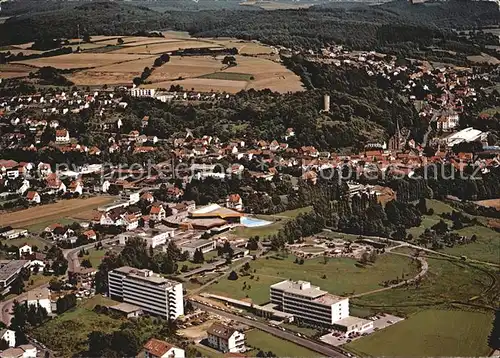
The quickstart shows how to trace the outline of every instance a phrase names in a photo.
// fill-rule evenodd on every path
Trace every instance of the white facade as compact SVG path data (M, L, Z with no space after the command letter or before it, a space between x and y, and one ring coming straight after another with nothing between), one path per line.
M30 255L32 254L32 250L31 246L30 246L26 244L19 248L19 257L21 257L25 255Z
M44 307L48 314L51 314L52 312L50 296L50 292L48 288L42 288L44 289L33 290L28 292L26 303L27 303L28 307L33 305L36 306Z
M1 337L0 335L0 339L2 339L6 341L8 343L9 347L14 347L16 346L15 331L9 329L5 329L1 331L0 330Z
M208 338L208 345L215 349L224 353L228 352L233 353L243 352L245 349L245 334L234 329L219 323L215 323L207 330Z
M108 283L109 295L122 299L125 302L133 304L140 307L146 312L171 319L175 319L184 314L183 293L182 284L177 282L166 279L154 273L150 270L142 270L126 266L110 271L108 275Z
M316 286L312 286L309 282L303 281L294 281L286 280L270 286L270 290L271 302L276 305L278 310L292 314L295 318L329 326L349 316L349 302L348 298L344 298L330 294Z
M130 91L130 95L133 97L154 97L156 92L156 90L155 89L137 88L132 88Z

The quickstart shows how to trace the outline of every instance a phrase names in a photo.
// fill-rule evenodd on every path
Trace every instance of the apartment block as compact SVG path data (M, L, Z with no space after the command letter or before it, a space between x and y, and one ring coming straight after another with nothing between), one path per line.
M147 269L140 269L124 266L108 272L108 287L110 297L141 307L146 312L155 315L161 316L168 319L175 319L184 314L183 293L183 289L182 284L175 281L169 280Z
M270 294L271 302L277 310L291 314L297 319L313 322L318 324L331 326L336 322L341 320L349 316L349 302L348 298L339 297L322 290L306 281L294 281L286 280L270 286Z

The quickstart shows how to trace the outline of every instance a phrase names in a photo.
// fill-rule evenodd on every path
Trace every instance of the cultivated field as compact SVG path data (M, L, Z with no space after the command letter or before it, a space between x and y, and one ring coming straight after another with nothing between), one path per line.
M129 46L125 47L117 50L112 53L117 54L160 54L181 49L196 48L214 48L219 47L210 42L198 41L194 40L172 41L167 40L167 42L150 44L151 45Z
M32 67L24 65L14 64L9 64L11 63L7 64L0 64L0 74L1 78L12 78L23 77L28 76L30 72L34 70Z
M222 65L223 56L172 56L169 62L155 69L145 85L149 88L162 88L169 89L171 85L181 85L184 89L206 92L216 91L232 93L248 89L260 90L268 88L277 92L302 91L303 87L299 77L284 67L279 61L279 56L274 48L257 42L240 40L232 38L192 38L186 32L163 32L164 38L132 36L91 36L91 43L79 43L78 39L69 40L74 51L79 47L82 52L50 57L20 61L14 63L36 67L50 66L65 70L76 70L65 75L71 81L80 86L123 85L130 85L135 77L140 76L146 66L152 68L155 58L162 54L181 49L198 48L222 49L235 47L241 52L236 57L237 66ZM2 71L3 77L22 77L28 75L30 71ZM16 45L16 52L30 47L32 43ZM118 39L122 39L124 43L118 46Z
M84 211L97 208L99 206L113 201L112 197L101 196L84 199L78 199L62 200L57 203L34 207L19 211L0 214L0 226L26 227L38 223L46 222L52 220L56 222L64 217L70 217Z
M303 87L299 77L279 63L267 59L235 55L237 65L228 67L222 64L222 56L215 58L208 56L185 57L179 58L173 57L170 62L155 70L150 78L152 83L144 86L148 88L168 88L172 85L180 85L187 89L206 92L215 91L225 91L231 93L235 93L241 90L253 88L258 90L268 88L277 92L302 91Z
M493 315L484 313L453 310L437 310L431 309L416 314L403 321L348 344L344 347L362 356L487 356L490 352L487 342L489 334L492 328Z
M147 57L149 56L106 53L73 53L52 57L41 58L21 61L15 63L23 64L38 67L51 66L60 69L67 69L90 68L118 63L122 63Z

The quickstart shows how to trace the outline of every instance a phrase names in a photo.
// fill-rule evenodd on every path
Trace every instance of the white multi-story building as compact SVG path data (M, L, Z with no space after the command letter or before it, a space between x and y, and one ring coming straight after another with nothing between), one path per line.
M146 312L164 317L168 319L175 319L184 314L183 293L183 289L182 284L165 278L146 269L137 269L126 266L108 272L108 287L110 297L119 299L140 307Z
M270 296L272 304L276 305L276 309L291 314L297 319L309 321L324 325L330 326L339 321L349 316L349 299L333 295L305 281L294 281L286 280L270 286Z
M244 333L238 331L233 328L227 326L220 323L215 323L207 330L208 338L208 343L211 347L220 351L224 353L230 352L231 353L236 353L241 352L245 350L245 337Z

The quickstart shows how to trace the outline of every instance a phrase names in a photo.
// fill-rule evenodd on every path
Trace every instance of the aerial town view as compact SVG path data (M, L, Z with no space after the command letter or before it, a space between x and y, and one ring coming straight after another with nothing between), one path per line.
M500 357L500 2L479 0L0 0L0 358L131 357L160 358L209 357Z

